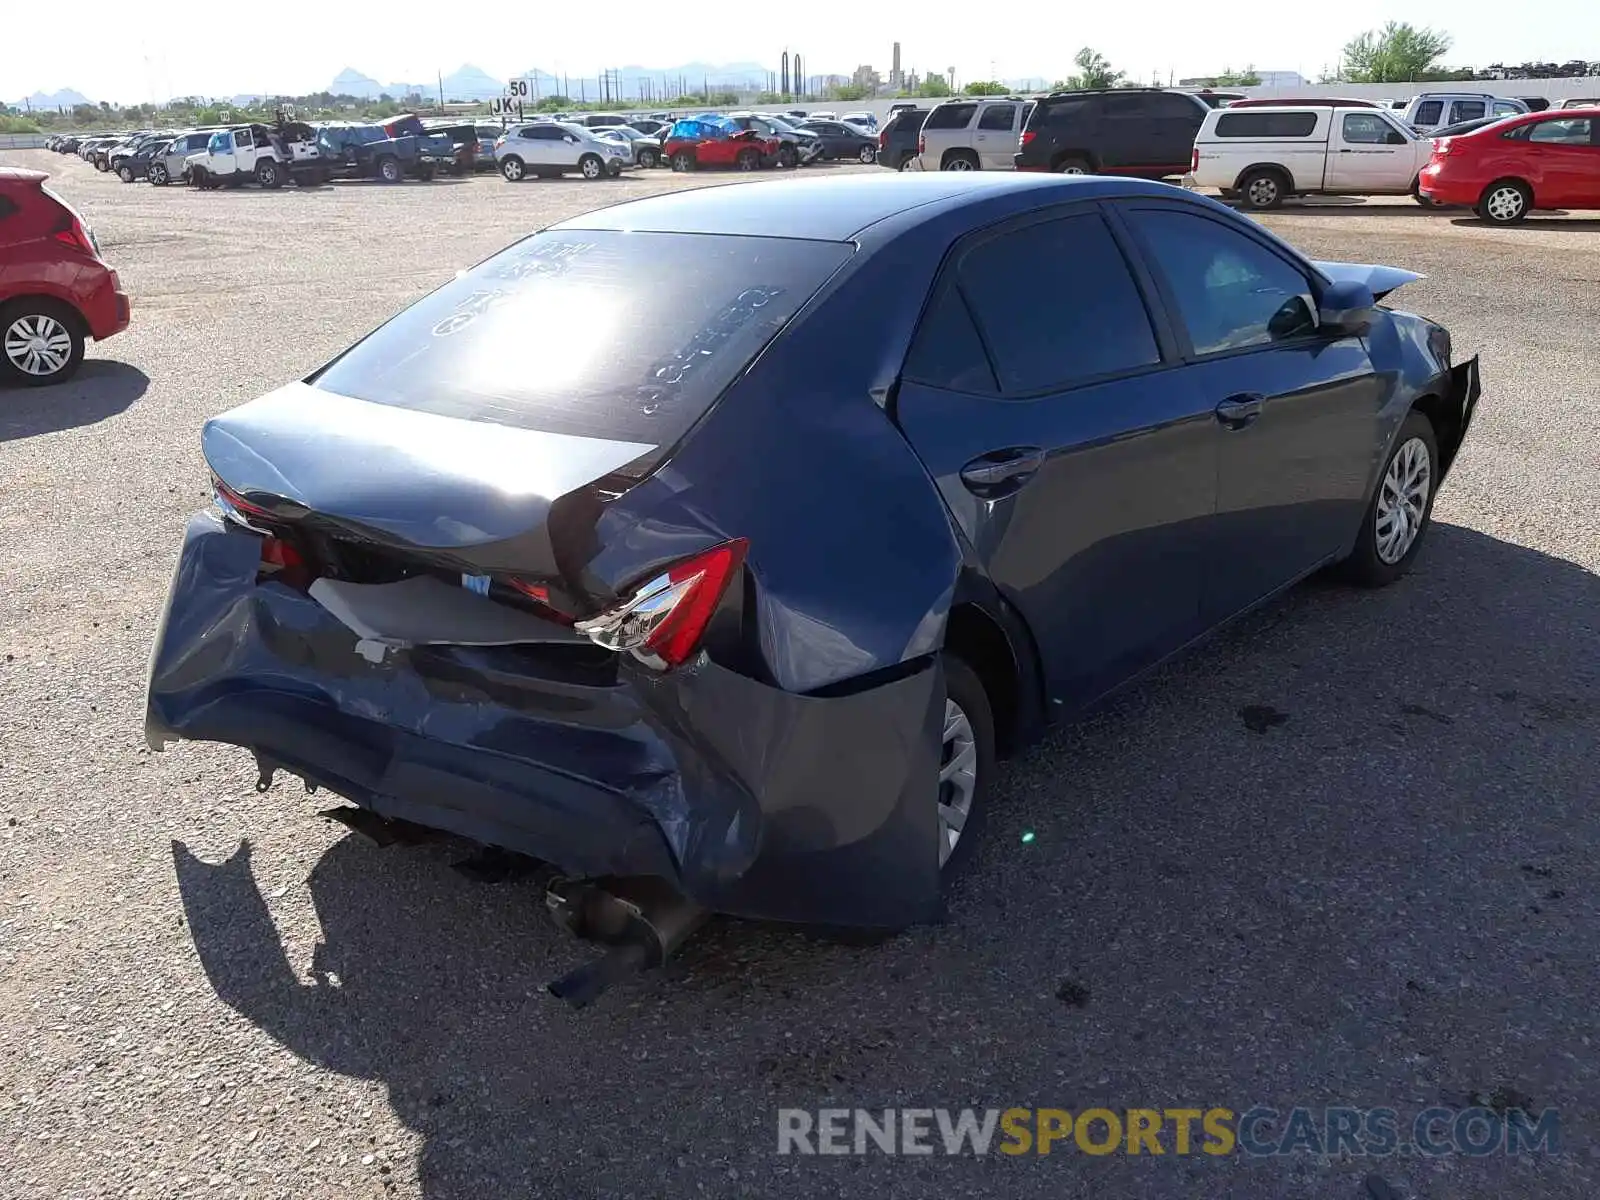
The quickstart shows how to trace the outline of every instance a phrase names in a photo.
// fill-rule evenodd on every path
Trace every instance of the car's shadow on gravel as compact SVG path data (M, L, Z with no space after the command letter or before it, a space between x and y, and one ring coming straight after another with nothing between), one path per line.
M84 362L74 376L64 383L42 387L19 387L0 383L0 443L96 423L122 412L143 396L150 383L149 378L138 368L113 360L89 359Z
M323 1069L385 1083L396 1114L423 1139L418 1173L424 1196L651 1194L954 1194L950 1173L998 1168L964 1159L794 1159L775 1155L778 1107L1219 1105L1464 1104L1472 1090L1511 1086L1543 1105L1577 1105L1593 1074L1570 1054L1592 1030L1596 813L1592 766L1600 757L1600 579L1579 566L1459 527L1439 525L1410 579L1374 594L1314 582L1243 622L1007 768L982 851L954 890L949 921L864 949L749 923L713 923L667 970L623 984L584 1012L569 1012L542 987L589 954L546 923L536 876L486 885L449 868L458 845L378 848L351 834L323 854L308 883L323 937L310 963L290 964L251 868L249 846L213 866L173 844L179 890L200 961L219 999L295 1054ZM1171 1159L1154 1175L1140 1158L1077 1159L1116 1195L1310 1195L1304 1173L1335 1176L1319 1194L1356 1196L1368 1163L1200 1158ZM1469 1161L1510 1194L1542 1194L1549 1158ZM1006 1195L1061 1195L1063 1164L1033 1162L1007 1171ZM269 792L260 820L312 820L297 783Z

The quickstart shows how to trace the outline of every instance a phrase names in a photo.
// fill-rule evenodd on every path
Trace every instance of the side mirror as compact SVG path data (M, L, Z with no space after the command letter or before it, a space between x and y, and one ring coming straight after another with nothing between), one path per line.
M1370 325L1376 303L1372 290L1365 283L1340 281L1332 284L1325 290L1321 298L1317 315L1319 327L1331 333L1359 335L1365 333Z

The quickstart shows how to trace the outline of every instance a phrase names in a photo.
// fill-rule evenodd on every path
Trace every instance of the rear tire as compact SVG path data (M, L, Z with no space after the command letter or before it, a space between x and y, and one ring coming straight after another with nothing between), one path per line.
M976 171L980 168L976 155L968 150L954 150L946 154L941 164L941 171Z
M1481 220L1494 225L1506 226L1519 223L1526 218L1532 207L1533 197L1530 189L1519 180L1506 179L1494 182L1485 188L1474 210Z
M1426 537L1439 478L1439 459L1436 435L1432 423L1423 413L1413 411L1407 415L1374 489L1353 553L1338 566L1337 575L1356 586L1375 588L1393 583L1409 570ZM1425 454L1423 487L1427 490L1419 503L1405 504L1408 480L1416 478L1418 446ZM1401 539L1395 539L1396 522L1400 527Z
M940 868L943 881L953 878L970 858L974 844L979 841L987 816L987 801L992 788L996 762L993 717L989 698L978 674L961 658L947 649L942 656L947 698L944 717L944 736L939 763L941 779L937 801L939 805ZM963 755L970 755L970 777L963 778L965 773L956 760Z
M499 168L501 173L506 180L513 183L521 182L526 176L525 165L519 157L512 155L500 160Z
M399 183L403 177L403 171L397 159L392 156L385 156L379 160L377 166L379 179L386 183Z
M24 298L0 306L0 380L27 386L46 386L63 382L76 372L83 358L85 342L80 315L64 304L47 298Z
M1091 173L1091 165L1081 157L1069 156L1058 161L1054 168L1056 173L1072 175L1083 175Z
M1281 206L1288 190L1287 182L1280 172L1268 169L1253 170L1240 180L1239 191L1241 205L1253 211L1265 211L1275 209Z
M258 183L263 189L274 190L282 186L283 179L283 171L276 161L269 159L264 159L257 163L255 175Z

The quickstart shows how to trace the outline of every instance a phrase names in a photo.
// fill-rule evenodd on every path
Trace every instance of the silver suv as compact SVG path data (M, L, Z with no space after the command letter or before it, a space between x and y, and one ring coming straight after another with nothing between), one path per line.
M512 128L496 143L495 158L501 173L507 181L519 182L531 175L542 178L577 172L590 180L619 176L625 166L633 166L633 154L629 146L597 137L595 132L583 126L564 122L540 121Z
M923 124L919 137L917 162L922 170L1012 170L1022 131L1034 105L1033 101L1006 97L953 99L941 102L930 111Z

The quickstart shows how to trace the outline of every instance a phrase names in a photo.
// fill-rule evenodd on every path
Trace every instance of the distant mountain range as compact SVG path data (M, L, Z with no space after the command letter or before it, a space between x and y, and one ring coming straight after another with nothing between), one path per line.
M90 99L73 89L65 88L53 93L36 92L22 100L14 102L16 107L37 110L51 110L59 108L71 109L75 105L94 103Z
M649 68L636 65L621 67L608 85L603 85L599 76L564 76L539 68L530 68L516 77L528 80L538 95L565 94L573 98L597 99L609 89L626 97L636 97L645 92L676 91L681 83L689 90L699 90L702 85L739 90L765 89L769 78L769 69L754 63L715 64L696 62L669 67ZM506 93L507 81L468 63L442 78L445 100L476 101L492 99ZM432 97L439 90L441 81L423 84L383 83L350 67L340 72L326 89L332 93L372 98L385 94L398 98L415 90Z

